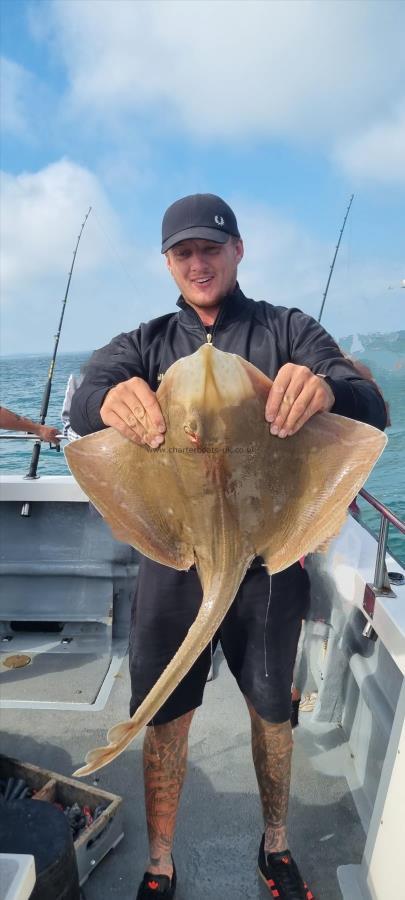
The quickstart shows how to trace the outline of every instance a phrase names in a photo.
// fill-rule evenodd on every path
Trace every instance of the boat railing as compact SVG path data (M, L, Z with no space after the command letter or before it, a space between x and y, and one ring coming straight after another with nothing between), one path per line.
M41 442L41 440L38 436L33 433L27 432L7 432L0 435L0 440L13 440L36 441ZM57 436L59 440L67 440L64 434L60 433ZM48 443L47 441L43 441L44 444Z
M388 572L386 562L389 528L390 524L401 534L405 535L405 523L386 506L363 488L358 494L380 514L380 524L373 582L366 584L364 593L363 608L370 618L374 617L375 599L379 596L396 596L390 585L399 586L405 584L405 578L402 572ZM364 628L363 636L375 639L376 635L369 621Z
M374 578L373 585L378 590L382 590L384 586L386 578L386 556L389 527L390 523L401 533L405 535L405 523L400 519L387 507L364 489L359 492L361 497L380 513L380 525Z

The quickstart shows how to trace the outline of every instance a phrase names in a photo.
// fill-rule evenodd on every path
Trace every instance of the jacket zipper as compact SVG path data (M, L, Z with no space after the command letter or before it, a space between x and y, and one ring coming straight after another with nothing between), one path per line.
M206 332L206 342L211 345L213 345L213 339L218 327L223 319L225 311L224 306L222 305L219 313L216 320L213 325L212 332Z
M202 329L203 329L206 341L205 342L213 346L213 339L216 331L222 319L224 314L224 310L223 305L220 310L219 314L216 320L213 325L212 331L206 332L205 328L200 317L197 312L193 310L194 315L200 324Z

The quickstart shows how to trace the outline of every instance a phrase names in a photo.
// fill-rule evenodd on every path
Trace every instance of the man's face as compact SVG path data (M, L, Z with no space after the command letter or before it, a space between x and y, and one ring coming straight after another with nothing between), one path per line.
M202 239L189 239L179 242L166 253L167 265L173 277L185 300L197 309L205 310L212 310L218 307L224 296L233 290L237 276L237 266L243 256L243 244L241 239L235 240L231 238L224 244Z

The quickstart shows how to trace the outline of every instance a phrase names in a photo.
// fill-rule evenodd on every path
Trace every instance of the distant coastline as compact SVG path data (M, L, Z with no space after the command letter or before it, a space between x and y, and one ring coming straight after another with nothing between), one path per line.
M44 359L48 354L50 358L52 354L51 350L46 351L39 351L31 353L22 352L8 353L2 353L0 358L7 360L18 359L22 357L32 359L39 358ZM62 350L59 355L68 356L90 356L93 351L93 349L79 351L75 350Z
M352 333L336 339L338 344L345 352L357 357L361 355L365 359L369 355L385 350L398 356L403 360L405 366L405 330L387 332ZM31 352L16 351L9 353L1 353L1 359L16 359L21 357L36 358L51 356L53 348L51 344L46 350ZM96 347L82 350L59 350L60 354L68 356L89 356Z

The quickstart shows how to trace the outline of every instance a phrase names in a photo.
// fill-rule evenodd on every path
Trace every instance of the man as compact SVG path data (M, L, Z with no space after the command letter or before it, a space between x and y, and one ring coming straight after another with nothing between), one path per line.
M60 441L58 437L60 430L58 428L37 423L26 417L21 416L7 408L0 406L0 428L10 430L23 431L37 435L41 441L46 441L58 445Z
M174 203L164 214L161 245L170 272L180 290L179 311L157 318L128 334L122 334L92 356L83 382L72 400L71 425L81 435L110 425L131 440L155 448L163 443L166 426L154 392L168 367L177 359L192 353L208 340L218 348L245 357L274 381L264 412L272 433L285 440L318 411L331 410L384 428L385 406L375 386L359 377L328 334L315 321L301 312L247 299L237 284L237 267L245 252L234 213L220 197L205 194L186 197ZM308 900L311 896L289 851L286 830L292 744L290 717L291 685L299 632L308 602L307 575L298 563L272 579L272 600L268 617L269 579L259 559L252 564L218 633L229 665L246 700L251 719L253 756L266 825L259 852L259 870L271 893L283 900ZM147 728L144 746L145 797L150 849L149 863L137 896L139 900L174 897L177 878L171 853L178 802L186 770L188 733L195 709L201 702L211 656L208 647L154 719L154 729ZM180 573L143 558L140 566L130 639L130 664L132 684L131 710L133 714L178 648L196 615L202 594L195 569ZM267 670L263 665L263 635L267 646Z

